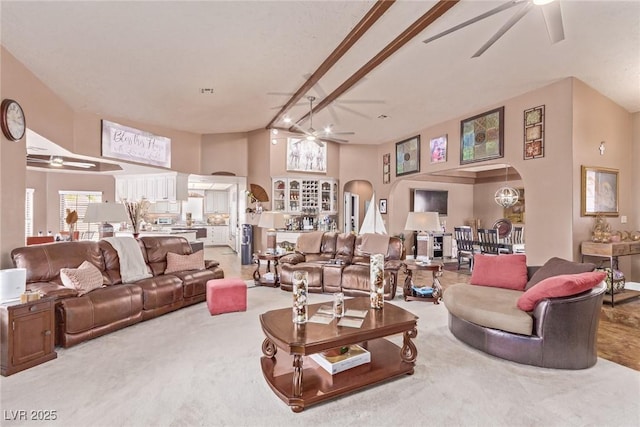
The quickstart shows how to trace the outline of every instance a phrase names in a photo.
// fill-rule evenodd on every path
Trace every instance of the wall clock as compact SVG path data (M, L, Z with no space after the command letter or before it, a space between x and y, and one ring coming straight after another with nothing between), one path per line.
M26 130L26 122L24 113L20 105L16 101L9 99L3 99L0 109L0 123L2 131L6 138L12 141L17 141L23 138Z

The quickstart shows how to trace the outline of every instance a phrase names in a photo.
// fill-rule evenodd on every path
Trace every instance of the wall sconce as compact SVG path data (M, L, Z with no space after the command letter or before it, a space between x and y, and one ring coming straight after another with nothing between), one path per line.
M599 148L600 154L600 155L604 155L605 149L605 141L601 141L600 144Z

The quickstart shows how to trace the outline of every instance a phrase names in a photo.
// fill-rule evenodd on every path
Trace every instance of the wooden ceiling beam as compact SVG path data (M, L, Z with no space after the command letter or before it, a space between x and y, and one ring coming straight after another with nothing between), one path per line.
M374 69L392 55L409 41L419 34L431 24L459 2L459 0L441 0L433 7L411 25L368 62L351 76L330 94L318 103L313 110L313 113L320 111L343 94ZM308 113L295 123L301 123L309 117L310 113Z
M268 129L272 128L277 121L313 87L338 61L375 23L391 6L396 0L378 0L374 5L330 55L325 60L319 67L295 93L270 122L266 127Z

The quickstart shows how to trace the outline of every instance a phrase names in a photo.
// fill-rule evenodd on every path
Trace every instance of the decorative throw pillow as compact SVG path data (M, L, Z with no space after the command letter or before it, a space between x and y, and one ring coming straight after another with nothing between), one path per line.
M541 281L529 289L517 300L517 307L524 311L532 311L540 300L547 298L568 296L575 295L590 289L605 279L606 273L598 271L596 272L590 272L575 274L568 274L549 277Z
M60 269L60 277L63 284L66 287L77 290L79 297L95 289L103 287L103 279L101 271L95 266L88 261L84 261L78 268L64 268Z
M167 253L167 266L164 273L166 274L178 271L191 270L200 270L205 268L204 259L204 251L201 250L189 255L182 255L170 252Z
M526 255L522 254L502 255L490 255L476 254L474 257L474 264L470 284L474 285L496 287L517 290L524 290L528 278L527 274Z
M525 289L529 289L544 279L554 276L566 274L576 274L590 272L595 269L595 265L590 263L581 263L569 261L558 257L554 257L549 260L533 274L526 285Z

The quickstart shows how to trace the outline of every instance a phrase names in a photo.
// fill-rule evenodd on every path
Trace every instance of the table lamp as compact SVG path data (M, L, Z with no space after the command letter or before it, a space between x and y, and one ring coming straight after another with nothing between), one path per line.
M99 238L101 239L105 237L113 237L114 233L114 227L108 222L125 222L129 220L124 204L118 203L89 203L84 217L84 222L89 223L97 222L101 224L99 230Z
M407 218L405 226L405 230L412 230L418 232L417 239L417 256L415 260L430 263L428 246L429 240L429 232L440 231L440 224L438 214L437 212L409 212Z
M285 224L285 220L283 212L269 211L263 211L260 215L258 226L262 228L267 228L267 253L275 253L276 251L277 233L276 229L280 228L284 228Z

